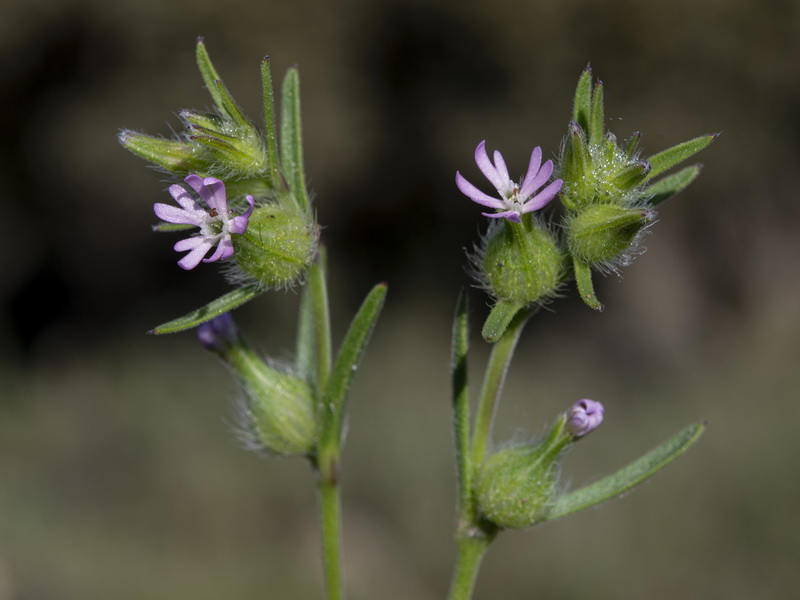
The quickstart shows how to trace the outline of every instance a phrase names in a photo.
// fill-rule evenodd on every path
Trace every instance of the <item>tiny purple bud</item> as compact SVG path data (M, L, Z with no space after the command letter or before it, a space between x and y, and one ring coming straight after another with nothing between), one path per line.
M575 437L581 437L591 432L599 427L603 420L604 412L604 408L601 403L590 399L581 399L572 406L568 414L567 430L571 432Z
M456 176L456 183L460 191L474 202L493 209L499 212L481 214L490 218L502 218L519 223L523 214L541 209L553 199L559 191L563 183L562 179L556 179L540 192L536 193L549 179L554 169L553 162L549 160L542 164L542 152L540 146L533 149L527 173L519 185L510 179L506 164L500 152L494 151L493 162L489 157L485 147L486 142L482 141L475 150L476 163L483 174L497 190L500 199L485 194L468 181L457 171Z
M208 350L216 352L221 354L232 344L238 339L238 330L230 314L226 312L219 316L198 326L197 331L198 341Z

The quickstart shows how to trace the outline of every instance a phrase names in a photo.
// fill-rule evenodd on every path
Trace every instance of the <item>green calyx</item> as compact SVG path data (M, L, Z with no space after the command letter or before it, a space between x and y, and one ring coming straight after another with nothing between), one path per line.
M564 267L564 255L553 232L530 215L526 215L522 223L513 223L504 219L491 226L478 253L480 277L491 294L498 300L523 305L545 302L553 296L563 281Z
M565 225L569 250L573 257L583 263L590 265L612 266L630 251L642 229L655 219L655 211L645 208L628 208L607 204L589 206L568 216Z
M250 217L246 232L233 238L236 263L246 279L252 280L264 289L284 288L290 286L303 276L313 261L316 252L318 233L317 226L306 211L300 208L290 201L281 201L267 204L256 208Z
M560 458L573 439L565 430L566 417L562 416L555 424L544 440L537 444L517 446L499 451L487 459L479 469L475 485L478 507L484 518L501 528L523 529L547 520L556 500Z
M313 392L308 382L288 372L282 372L272 367L243 343L237 343L226 351L223 358L228 362L244 390L243 410L241 416L250 446L257 451L281 456L310 455L315 449L318 439L319 429L316 418Z

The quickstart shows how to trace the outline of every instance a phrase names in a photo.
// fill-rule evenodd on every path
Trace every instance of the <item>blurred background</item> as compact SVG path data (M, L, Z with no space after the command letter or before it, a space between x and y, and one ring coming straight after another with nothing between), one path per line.
M471 155L480 139L503 151L513 173L521 174L534 144L555 157L568 120L574 85L587 62L605 85L607 126L621 138L640 130L646 155L706 132L723 133L699 158L705 171L691 188L665 205L646 242L649 251L624 272L595 282L607 310L600 316L582 305L572 290L529 324L509 376L495 440L525 439L579 397L591 397L606 404L606 424L568 456L565 472L574 485L597 480L697 419L709 419L708 434L688 455L628 497L535 530L501 534L485 560L475 598L751 599L796 597L800 556L799 477L800 231L800 76L800 3L795 0L543 1L495 0L491 2L338 0L195 1L3 0L0 24L0 204L6 224L0 249L0 600L321 598L313 480L302 460L263 460L237 447L229 399L236 393L224 368L187 333L155 339L144 331L217 297L227 286L212 265L184 273L175 264L174 237L151 233L153 202L165 200L166 179L116 144L121 127L165 135L178 128L177 110L211 105L194 64L194 40L201 34L228 87L255 120L260 114L259 60L269 53L276 79L292 64L300 67L307 169L330 258L336 341L372 283L389 281L389 300L352 390L344 475L346 584L351 599L444 599L454 556L454 474L449 416L448 363L450 322L457 292L469 284L464 259L484 224L478 209L456 191L453 172L480 180ZM251 340L272 356L291 357L297 293L265 295L236 312ZM476 334L487 312L487 298L473 290L472 384L477 384L488 350Z

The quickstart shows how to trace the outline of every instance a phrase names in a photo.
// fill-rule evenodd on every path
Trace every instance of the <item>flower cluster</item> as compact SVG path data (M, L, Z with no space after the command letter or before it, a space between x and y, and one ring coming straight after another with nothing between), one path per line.
M250 195L245 196L250 208L243 214L232 218L229 214L225 185L221 180L211 177L202 178L193 173L185 178L185 183L196 192L207 206L208 210L198 203L183 186L174 183L168 191L180 207L159 203L154 204L154 211L157 217L169 223L195 226L201 228L199 233L176 243L173 248L179 252L189 251L177 264L187 270L193 269L201 262L212 262L229 258L234 252L231 234L244 234L248 226L249 218L254 208L254 198ZM216 244L216 251L208 258L204 258Z

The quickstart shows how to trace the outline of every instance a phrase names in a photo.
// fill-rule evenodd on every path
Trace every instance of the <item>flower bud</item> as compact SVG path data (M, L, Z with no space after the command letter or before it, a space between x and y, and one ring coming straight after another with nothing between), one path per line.
M545 301L554 295L563 280L564 255L553 232L533 217L518 223L502 220L491 225L477 253L479 278L491 294L497 299L525 305Z
M226 313L198 327L198 337L205 347L218 353L231 369L242 388L244 396L240 416L247 445L253 450L281 456L307 455L315 449L318 431L314 397L310 384L293 374L276 369L251 350L239 334L230 316Z
M171 140L152 136L128 130L122 130L118 135L118 142L128 150L140 157L169 172L181 175L205 170L205 163L199 156L199 152L190 142L183 140Z
M197 329L198 341L208 350L224 356L232 345L239 341L239 332L229 312L223 314L200 325Z
M547 520L558 493L560 461L566 451L575 441L598 427L602 421L603 407L599 402L583 399L574 404L568 413L561 415L540 443L516 446L499 451L490 457L480 466L476 481L476 494L479 508L485 518L501 528L523 529Z
M601 403L590 399L582 399L575 403L570 410L567 416L568 418L566 426L567 430L575 437L582 437L595 430L601 425L604 415L604 408Z
M316 225L307 213L290 201L268 203L257 208L250 217L247 231L234 239L236 263L246 278L253 280L265 288L280 288L289 286L302 277L312 262L315 256L318 233Z
M617 262L623 261L635 245L637 238L642 230L655 219L655 211L644 208L628 208L607 204L599 204L585 207L567 217L564 227L567 233L567 240L570 253L580 262L590 265L603 265L613 268Z

